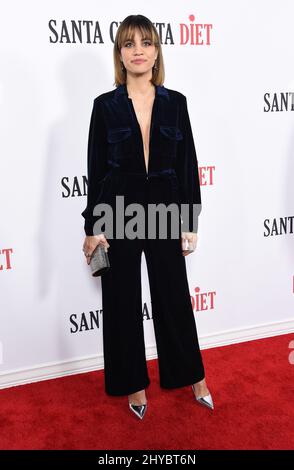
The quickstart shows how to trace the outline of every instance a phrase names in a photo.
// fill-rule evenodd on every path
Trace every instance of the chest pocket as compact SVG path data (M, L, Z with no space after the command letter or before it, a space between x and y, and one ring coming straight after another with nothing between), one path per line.
M174 156L176 155L177 145L178 141L180 141L183 139L183 135L181 131L178 127L174 126L172 126L160 125L160 147L163 154L163 155Z
M109 149L110 157L114 159L119 158L127 157L131 155L132 151L132 131L131 127L119 127L115 128L109 128L107 134L107 140L109 145Z

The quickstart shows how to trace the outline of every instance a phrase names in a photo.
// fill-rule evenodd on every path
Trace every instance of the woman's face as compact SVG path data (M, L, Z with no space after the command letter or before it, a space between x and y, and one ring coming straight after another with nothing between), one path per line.
M123 44L121 48L121 55L120 57L128 73L135 74L143 74L151 70L157 57L157 50L154 44L152 44L151 40L142 38L139 30L136 29L133 41L127 39Z

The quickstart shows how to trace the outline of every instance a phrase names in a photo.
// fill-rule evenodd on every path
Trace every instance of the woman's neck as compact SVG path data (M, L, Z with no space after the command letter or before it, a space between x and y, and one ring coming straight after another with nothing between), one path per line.
M132 84L126 83L126 86L129 98L144 98L144 99L154 95L155 90L155 86L151 83L150 82L146 82L144 83L140 83Z

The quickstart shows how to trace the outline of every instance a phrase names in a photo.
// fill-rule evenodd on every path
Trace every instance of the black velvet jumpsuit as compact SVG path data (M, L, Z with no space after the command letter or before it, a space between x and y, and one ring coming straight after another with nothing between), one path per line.
M87 205L82 214L85 220L84 228L86 235L97 235L94 224L100 218L92 212L96 205L103 202L111 205L113 209L113 236L107 239L110 246L108 250L110 269L102 275L103 336L105 391L111 395L129 395L145 388L150 384L145 352L141 289L141 255L144 250L149 280L154 330L156 340L161 388L175 388L190 385L203 379L205 375L188 284L185 259L182 253L181 236L173 238L169 235L165 238L148 238L148 221L146 216L146 237L130 239L126 237L120 238L116 236L116 195L124 196L124 207L133 202L141 203L146 209L148 204L189 204L189 231L197 232L201 201L197 158L187 106L186 96L179 92L156 85L150 128L148 169L145 163L142 135L132 101L128 96L127 86L123 84L111 91L102 94L94 99L89 131L88 150L88 186Z

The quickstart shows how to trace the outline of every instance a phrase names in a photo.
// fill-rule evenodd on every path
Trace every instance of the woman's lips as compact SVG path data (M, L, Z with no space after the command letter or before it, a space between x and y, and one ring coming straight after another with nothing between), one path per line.
M132 61L133 63L138 64L145 62L145 60L136 60Z

